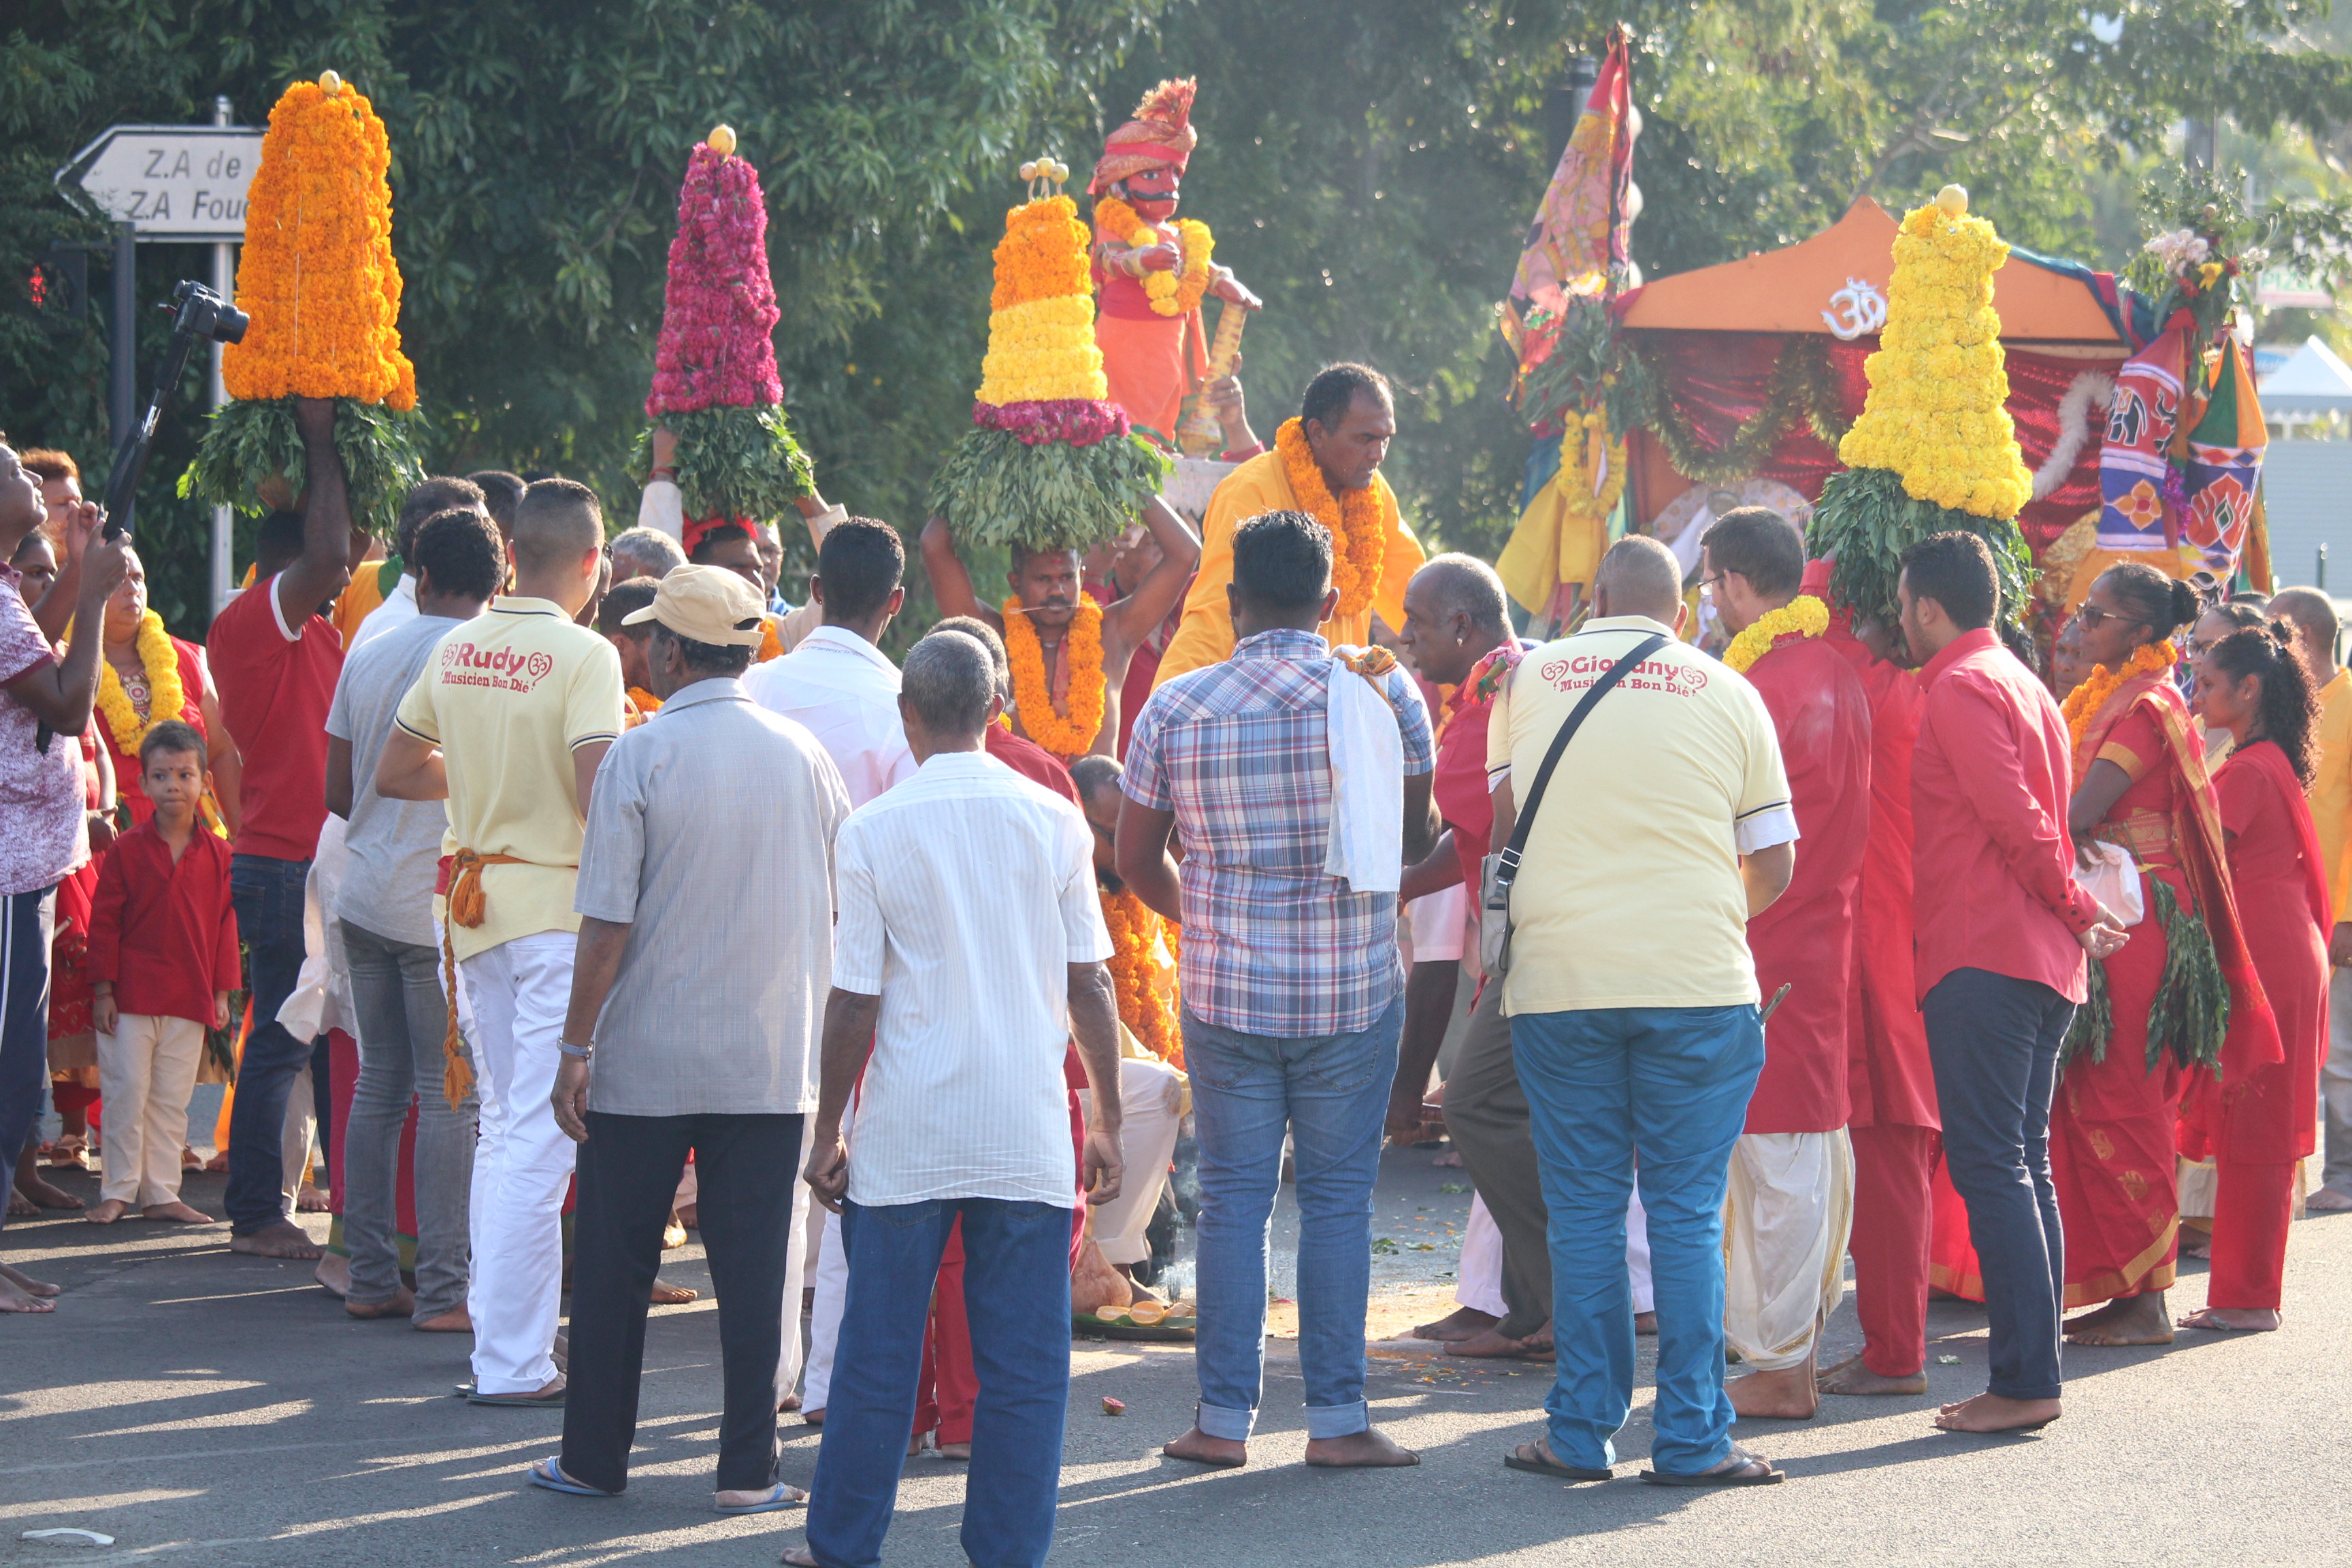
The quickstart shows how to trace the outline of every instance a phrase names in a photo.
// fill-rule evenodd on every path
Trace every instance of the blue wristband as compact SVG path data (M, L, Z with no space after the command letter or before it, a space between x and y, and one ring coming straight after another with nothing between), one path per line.
M579 1046L559 1039L558 1044L559 1050L563 1056L584 1060L593 1057L593 1046Z

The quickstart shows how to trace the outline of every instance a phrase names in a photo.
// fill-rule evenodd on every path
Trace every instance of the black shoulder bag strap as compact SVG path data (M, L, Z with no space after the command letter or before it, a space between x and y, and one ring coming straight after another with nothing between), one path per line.
M1508 898L1537 811L1560 756L1599 700L1626 675L1669 640L1664 634L1651 633L1605 672L1586 691L1561 725L1538 771L1524 803L1518 806L1514 829L1507 847L1499 855L1486 908L1507 910Z

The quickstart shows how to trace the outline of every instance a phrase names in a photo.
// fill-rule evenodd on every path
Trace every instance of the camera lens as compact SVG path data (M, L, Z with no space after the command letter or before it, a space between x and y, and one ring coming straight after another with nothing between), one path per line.
M218 309L214 335L220 342L232 344L240 343L247 331L250 320L249 315L225 302Z

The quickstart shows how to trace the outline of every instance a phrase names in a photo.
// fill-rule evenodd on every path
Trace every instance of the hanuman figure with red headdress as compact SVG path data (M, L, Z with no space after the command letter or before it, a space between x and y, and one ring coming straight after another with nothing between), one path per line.
M1229 458L1247 458L1263 449L1249 433L1238 383L1223 365L1215 381L1200 310L1203 299L1212 295L1246 311L1260 310L1263 302L1211 257L1213 240L1206 224L1176 216L1181 178L1199 136L1190 122L1196 79L1164 79L1142 98L1132 119L1109 134L1088 188L1095 197L1093 264L1099 300L1095 334L1104 359L1109 399L1124 407L1132 422L1172 447L1182 400L1200 390L1227 433Z

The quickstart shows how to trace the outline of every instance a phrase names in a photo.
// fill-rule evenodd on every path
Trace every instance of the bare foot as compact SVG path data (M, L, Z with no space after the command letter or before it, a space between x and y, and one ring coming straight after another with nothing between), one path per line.
M1636 1336L1655 1336L1658 1331L1656 1313L1653 1310L1636 1313L1634 1321Z
M182 1201L172 1200L163 1204L148 1205L142 1210L142 1218L191 1225L208 1225L218 1223L211 1216Z
M6 1213L10 1218L33 1217L40 1213L40 1206L17 1185L12 1184L7 1199Z
M938 1444L935 1450L937 1457L942 1460L968 1462L971 1458L972 1446L970 1441L950 1443L944 1442Z
M322 1289L340 1300L347 1300L350 1285L351 1265L347 1256L326 1252L320 1258L318 1267L314 1272L314 1279Z
M551 1352L551 1357L560 1373L568 1373L569 1341L567 1332L559 1329L553 1336Z
M414 1323L413 1327L420 1331L471 1333L473 1328L468 1310L465 1306L461 1305L436 1316Z
M1894 1377L1877 1373L1869 1369L1859 1353L1821 1372L1816 1382L1820 1393L1826 1394L1862 1395L1919 1395L1927 1392L1924 1369L1908 1376Z
M55 1298L62 1293L62 1287L54 1283L36 1279L17 1269L0 1264L0 1279L13 1284L28 1294L38 1298Z
M1161 1452L1167 1457L1219 1468L1241 1468L1247 1463L1246 1441L1211 1437L1195 1426L1178 1439L1163 1447Z
M662 1238L662 1251L682 1248L687 1243L688 1237L686 1228L674 1209L665 1226Z
M2352 1211L2352 1195L2326 1187L2322 1187L2311 1193L2305 1199L2305 1209L2312 1212L2342 1212Z
M2178 1250L2179 1256L2184 1258L2209 1258L2210 1255L2211 1238L2210 1233L2193 1229L2184 1225L2180 1230Z
M1501 1321L1493 1315L1467 1307L1461 1307L1446 1317L1433 1322L1418 1326L1412 1331L1412 1337L1433 1342L1447 1342L1472 1339L1495 1327Z
M121 1200L108 1199L102 1201L88 1212L86 1218L89 1223L102 1225L110 1225L120 1219L128 1212L130 1205Z
M809 1548L804 1545L787 1547L779 1561L788 1568L822 1568Z
M652 1305L674 1305L692 1302L699 1298L699 1292L690 1288L675 1285L657 1277L651 1289L650 1300Z
M299 1213L331 1213L331 1199L329 1192L305 1183L299 1190L296 1206Z
M229 1245L233 1253L290 1260L313 1260L322 1257L322 1249L299 1226L288 1220L282 1219L253 1234L233 1237Z
M192 1148L184 1144L181 1152L181 1166L184 1171L202 1171L205 1167L205 1161L194 1153Z
M1726 1383L1726 1391L1738 1418L1809 1419L1818 1412L1819 1397L1813 1369L1810 1363L1780 1371L1751 1373Z
M919 1456L924 1451L929 1433L917 1433L910 1436L906 1452L908 1457L911 1458Z
M1949 1431L1987 1433L2038 1430L2060 1417L2061 1403L2058 1399L2016 1400L1988 1392L1965 1401L1943 1406L1934 1424L1937 1428Z
M2162 1291L2153 1291L2113 1301L2098 1312L2065 1323L2065 1342L2083 1347L2112 1348L2169 1344L2176 1338Z
M228 1152L223 1149L204 1163L203 1169L208 1173L225 1173L228 1168Z
M44 1209L71 1211L84 1208L83 1202L39 1175L38 1167L28 1163L20 1167L15 1182L15 1191L29 1203L20 1210L12 1199L9 1214L26 1217Z
M1310 1438L1306 1446L1305 1463L1315 1468L1397 1468L1419 1465L1419 1454L1401 1447L1375 1428L1369 1427L1359 1433L1330 1438Z
M822 1407L811 1410L803 1410L801 1414L802 1424L809 1426L821 1428L824 1423L825 1410Z
M673 1212L673 1220L689 1230L698 1229L698 1203L689 1203L677 1206Z
M1449 1357L1548 1359L1555 1352L1550 1325L1547 1323L1531 1334L1522 1337L1506 1336L1494 1330L1449 1344L1445 1352Z
M2281 1327L2281 1315L2278 1310L2270 1309L2225 1309L2210 1307L2179 1318L2179 1327L2209 1331L2258 1332L2274 1331Z
M412 1291L402 1286L392 1297L380 1301L363 1303L345 1298L344 1308L347 1314L355 1319L373 1321L397 1317L405 1318L413 1314L415 1308L415 1297Z
M788 1393L782 1396L778 1405L778 1414L796 1412L802 1408L803 1401L800 1394Z
M0 1313L41 1314L54 1312L56 1302L49 1297L37 1295L20 1286L12 1279L0 1278Z

